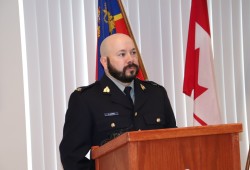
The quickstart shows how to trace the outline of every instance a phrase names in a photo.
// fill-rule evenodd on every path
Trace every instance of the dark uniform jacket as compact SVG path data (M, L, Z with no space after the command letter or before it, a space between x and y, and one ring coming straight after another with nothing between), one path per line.
M176 121L165 89L161 86L153 82L142 81L138 79L134 80L135 101L133 106L125 95L105 74L102 79L86 87L79 88L71 94L69 101L68 109L66 114L63 134L63 138L60 145L61 160L64 168L64 170L83 170L94 169L94 161L89 161L85 156L92 146L101 145L127 131L142 130L166 128L172 128L176 127Z

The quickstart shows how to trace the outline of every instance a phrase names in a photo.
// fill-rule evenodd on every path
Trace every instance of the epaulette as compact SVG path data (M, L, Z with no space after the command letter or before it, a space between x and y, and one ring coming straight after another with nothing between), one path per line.
M148 83L153 85L156 86L162 86L153 81L152 81L147 80L143 82Z
M83 91L87 91L86 90L91 88L92 87L96 84L96 83L97 82L93 83L87 86L84 86L76 88L75 92L76 91L77 91L81 93L83 93Z
M158 84L153 81L147 81L149 80L143 82L159 87L163 87L162 86Z

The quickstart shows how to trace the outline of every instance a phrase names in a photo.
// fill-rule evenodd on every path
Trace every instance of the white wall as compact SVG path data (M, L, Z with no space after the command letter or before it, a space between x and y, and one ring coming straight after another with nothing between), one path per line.
M21 49L20 34L19 18L18 9L18 0L0 0L0 137L0 170L26 170L27 168L26 136L25 129L25 121L24 98L23 86L22 67Z

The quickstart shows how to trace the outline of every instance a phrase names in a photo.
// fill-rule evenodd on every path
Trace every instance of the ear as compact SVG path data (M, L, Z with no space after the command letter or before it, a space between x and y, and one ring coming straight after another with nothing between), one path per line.
M105 71L107 68L107 57L105 56L101 56L100 61L102 65L104 68Z

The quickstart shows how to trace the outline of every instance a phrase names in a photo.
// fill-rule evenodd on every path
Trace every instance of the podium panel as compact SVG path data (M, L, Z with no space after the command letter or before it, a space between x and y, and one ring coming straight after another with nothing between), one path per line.
M242 131L242 124L226 124L224 125L220 125L192 127L169 129L150 130L144 131L128 132L118 137L102 146L92 148L92 157L96 162L96 169L99 170L202 170L228 170L226 169L235 170L240 170L239 134L238 133Z

